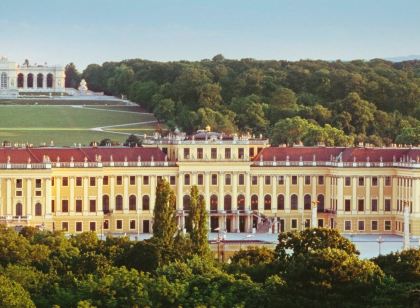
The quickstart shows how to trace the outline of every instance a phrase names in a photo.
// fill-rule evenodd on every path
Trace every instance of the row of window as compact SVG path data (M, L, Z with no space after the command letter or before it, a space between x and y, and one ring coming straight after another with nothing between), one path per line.
M357 202L357 211L361 212L365 211L365 200L363 199L358 199ZM391 205L391 199L385 199L384 202L384 210L385 212L389 212L392 210ZM371 211L373 212L377 212L378 210L378 200L376 199L371 199ZM347 212L351 212L351 200L349 199L345 199L344 202L344 211Z
M190 159L193 155L197 159L204 159L204 149L202 148L197 148L195 154L192 155L191 150L190 148L184 148L183 153L183 158L186 159ZM218 153L223 151L220 150L219 152L218 148L211 148L210 151L210 158L213 159L218 159L218 156L222 157L222 153ZM230 148L225 148L224 151L223 155L224 159L232 159L232 149ZM245 156L245 149L243 148L238 148L237 151L237 158L242 160ZM250 158L255 156L255 151L253 147L249 148L249 154ZM262 150L262 148L258 148L257 151L258 152Z
M379 231L379 222L376 220L371 220L371 231ZM358 221L357 222L357 230L360 231L365 231L365 222L364 220L360 220ZM344 230L347 231L352 231L352 221L348 220L347 220L345 221L344 222ZM391 231L392 226L390 220L386 220L385 222L384 220L384 225L383 230L386 231Z
M148 220L142 220L143 228L142 232L145 233L150 233L150 221ZM115 229L118 230L123 230L123 221L124 220L118 219L116 220L115 221ZM77 221L79 222L75 222L75 231L78 232L83 232L83 222ZM137 230L136 221L135 219L129 221L129 229L132 230ZM97 228L97 223L95 222L89 222L89 231L98 231ZM103 230L109 230L110 226L110 221L106 219L106 220L103 221L103 227L102 225ZM69 231L69 222L62 222L61 225L61 229L64 231Z

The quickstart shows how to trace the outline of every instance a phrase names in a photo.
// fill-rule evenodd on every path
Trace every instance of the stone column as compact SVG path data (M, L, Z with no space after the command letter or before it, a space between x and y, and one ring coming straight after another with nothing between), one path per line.
M326 189L325 193L324 204L325 208L331 208L331 187L332 185L331 180L331 176L325 176L325 187Z
M408 250L410 248L409 231L409 226L410 222L409 219L410 211L410 207L408 202L405 202L404 205L404 250Z
M272 176L271 179L272 183L272 189L271 206L271 211L272 213L276 213L277 211L277 178L276 176Z
M89 213L89 206L88 189L88 178L89 177L85 176L83 178L83 213L84 215L88 215Z
M341 176L337 178L337 212L343 212L344 210L343 202L344 198L343 185L344 187L344 181L342 176Z
M23 74L23 89L27 89L27 75L25 74Z
M142 209L142 201L141 186L142 176L137 176L136 182L137 202L137 212L141 211ZM153 210L154 208L154 204L150 204L150 206L149 208ZM139 225L139 222L138 223Z
M7 178L6 183L6 214L7 216L11 216L13 215L12 206L12 180L11 178Z
M103 178L102 176L98 176L96 180L97 184L97 213L101 215L103 215L103 198L102 200L103 192Z
M419 214L420 212L420 178L415 178L413 181L413 211L415 214Z
M303 185L303 181L304 177L300 175L298 177L298 209L299 213L303 213L304 211L304 200Z
M251 178L250 172L246 172L245 177L245 193L244 198L245 196L245 210L250 210L251 191L251 183L250 176Z
M265 180L263 175L259 175L258 178L258 189L259 187L258 194L258 210L259 212L263 212L264 210L264 188Z
M179 210L183 210L183 187L184 177L184 173L180 172L178 176L177 195L177 209ZM207 204L206 205L207 207Z
M129 185L129 177L127 176L123 176L123 213L125 214L129 212L129 191L128 193ZM154 186L151 186L152 192ZM151 183L152 185L152 180Z
M43 76L43 89L46 89L47 87L47 76L45 73Z
M285 183L285 197L284 195L285 209L286 213L290 213L291 211L290 194L290 177L289 175L285 175L284 177Z
M357 208L357 179L354 175L352 178L352 213L354 214L356 213L358 209Z
M372 212L371 211L371 177L367 176L369 177L365 177L365 194L366 198L365 203L365 211L368 213Z
M232 176L232 209L235 210L237 209L237 194L238 196L237 189L238 179L238 175L237 173L233 173Z
M154 208L155 201L156 199L156 195L157 179L156 175L152 175L153 176L150 176L151 191L150 198L150 204L152 204L151 208L152 207Z
M204 196L206 204L206 208L209 212L210 210L210 174L209 172L205 172L204 180L205 188L205 192ZM210 215L209 218L210 220Z
M55 212L62 212L61 205L61 177L56 177L55 180L55 188L56 192L55 205Z
M69 209L69 211L72 215L75 211L75 180L73 176L69 178L70 192Z
M224 211L224 174L223 172L219 172L218 190L219 197L218 200L218 210L220 211Z
M391 200L392 206L392 212L394 212L396 210L397 206L397 201L399 197L399 193L398 195L399 189L399 182L397 177L393 177L392 180L392 202Z
M315 201L311 206L311 222L312 228L316 228L318 227L317 210L317 204Z
M116 204L115 201L115 176L109 176L110 192L110 211L114 211L115 209Z
M46 178L45 181L45 218L51 218L52 212L52 207L51 202L52 204L51 197L52 199L51 188L51 178Z
M379 187L378 204L378 211L379 213L383 213L384 209L384 178L385 177L381 176L379 178Z
M32 214L32 179L30 178L29 177L26 181L26 215L29 219Z

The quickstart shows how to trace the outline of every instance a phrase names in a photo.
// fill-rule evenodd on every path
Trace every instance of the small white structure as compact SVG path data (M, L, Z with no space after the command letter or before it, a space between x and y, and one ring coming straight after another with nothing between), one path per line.
M86 83L85 79L82 79L78 88L78 90L82 93L86 93L88 91L87 82Z
M7 58L0 56L0 94L8 94L10 95L22 93L21 94L35 92L44 93L65 92L65 70L63 66L40 65L30 65L27 61L21 65L16 64L16 62L10 61Z

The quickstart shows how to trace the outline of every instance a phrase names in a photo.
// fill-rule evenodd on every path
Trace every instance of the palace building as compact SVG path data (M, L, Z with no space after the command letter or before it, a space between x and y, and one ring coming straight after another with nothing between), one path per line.
M65 92L65 72L64 67L59 66L41 65L31 65L27 63L20 65L5 58L0 56L0 94L11 95L16 95L20 93L29 93L33 92L40 93L46 93Z
M153 211L157 181L163 177L169 182L176 195L177 216L180 228L184 227L189 211L189 193L192 185L197 185L209 212L209 227L213 230L224 230L228 232L262 232L275 233L315 226L335 228L344 233L377 234L402 234L404 229L404 213L409 216L410 235L420 236L420 149L413 148L333 147L270 147L268 140L249 136L229 136L207 131L200 131L190 137L179 134L145 139L142 147L20 148L0 147L0 223L13 227L28 225L73 233L92 230L102 234L134 234L151 232L153 227Z

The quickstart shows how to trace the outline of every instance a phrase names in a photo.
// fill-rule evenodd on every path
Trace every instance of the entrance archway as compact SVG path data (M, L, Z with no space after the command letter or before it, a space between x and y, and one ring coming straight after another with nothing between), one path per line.
M34 76L31 72L29 75L28 73L27 80L27 88L33 88L34 86Z
M43 88L43 79L44 77L42 73L39 73L37 76L37 88Z

